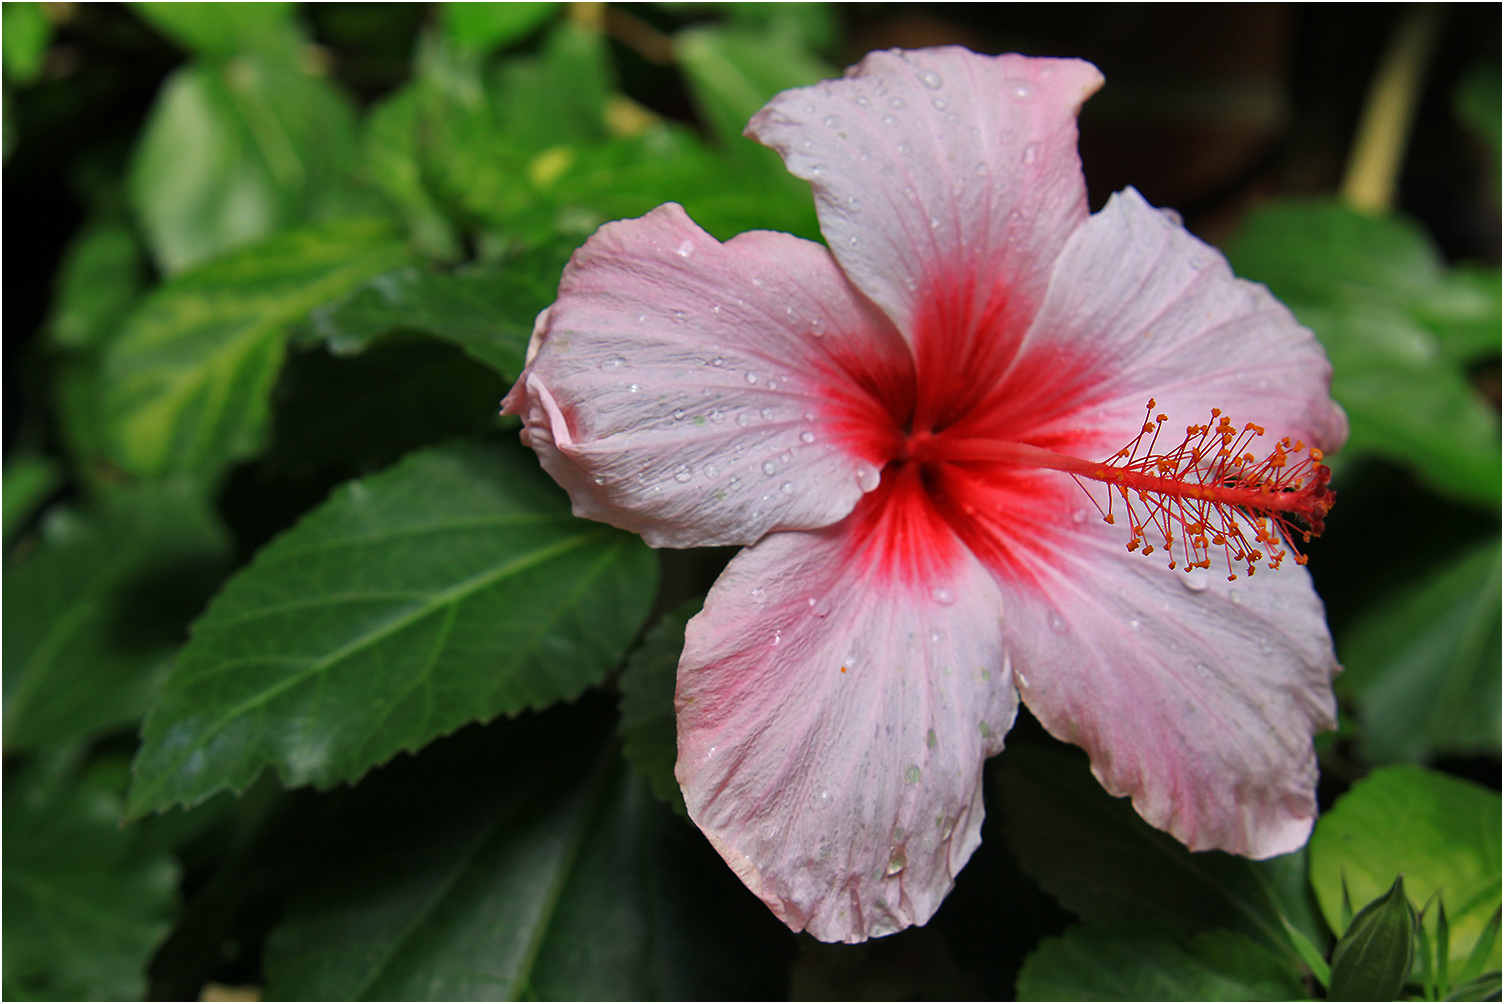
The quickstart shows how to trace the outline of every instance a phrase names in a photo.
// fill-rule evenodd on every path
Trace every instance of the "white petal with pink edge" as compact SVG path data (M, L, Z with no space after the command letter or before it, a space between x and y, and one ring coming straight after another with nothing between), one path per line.
M865 576L850 555L849 524L816 533L775 533L734 559L689 627L678 683L679 775L691 816L746 884L789 926L828 941L854 942L926 922L980 841L982 760L999 750L1018 703L1001 650L997 590L975 560L964 552L942 584L922 585Z
M721 245L672 203L636 220L607 224L577 253L564 274L557 301L539 320L524 373L503 408L525 418L524 437L550 473L569 491L576 514L640 533L651 545L679 547L753 543L770 529L822 527L840 520L879 479L876 464L830 434L831 411L872 406L871 395L852 378L868 360L893 359L906 366L905 345L889 323L851 289L824 247L783 234L750 232Z
M1081 387L1076 408L1059 419L1063 426L1100 429L1102 458L1138 433L1148 398L1156 399L1155 411L1167 414L1172 447L1187 424L1208 422L1211 407L1221 408L1241 428L1246 421L1265 427L1267 433L1257 441L1269 447L1286 434L1332 452L1347 438L1347 418L1328 394L1331 367L1320 344L1264 286L1236 278L1220 252L1191 235L1170 215L1149 205L1135 190L1118 193L1074 235L1057 260L1048 294L1022 346L1021 357L1040 347L1055 359L1067 354L1075 361L1073 378Z
M918 301L938 275L964 270L977 282L965 312L978 317L995 295L1008 299L1013 315L1026 319L1043 294L1054 257L1087 214L1086 192L1076 146L1075 112L1103 80L1096 68L1080 60L980 56L957 47L872 53L842 78L779 94L752 120L747 133L782 154L790 172L812 183L823 233L848 276L911 337Z
M1096 522L1038 578L1035 589L999 575L1004 599L1006 641L1023 701L1053 735L1087 749L1097 777L1113 795L1130 795L1141 816L1196 850L1219 849L1259 859L1289 852L1305 843L1316 814L1314 790L1317 769L1311 736L1335 725L1331 678L1338 670L1321 604L1304 569L1290 564L1230 582L1214 570L1170 571L1159 557L1128 553L1120 529Z

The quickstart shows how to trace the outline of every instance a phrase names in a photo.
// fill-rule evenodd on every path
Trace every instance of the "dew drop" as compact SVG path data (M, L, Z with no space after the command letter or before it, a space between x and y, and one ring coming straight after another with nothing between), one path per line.
M879 486L881 479L881 473L879 469L867 464L860 464L855 471L855 476L859 487L865 492L871 492Z
M903 98L895 96L889 100L889 106L896 110L902 110L906 107L906 103Z
M800 434L800 441L806 444L811 444L815 441L815 437L813 433L809 431L805 431Z
M711 360L711 365L718 367L723 367L725 363L724 358L718 356Z
M715 478L719 476L719 468L713 464L708 464L703 469L703 473L710 478Z
M1009 92L1014 99L1021 102L1026 102L1035 98L1036 90L1032 82L1024 79L1014 79L1008 82Z
M738 426L744 428L748 427L751 423L750 417L744 412L737 414L735 421Z
M686 415L685 409L679 408L674 410L673 417L676 421L682 421Z
M859 247L860 242L858 237L853 235L848 238L848 245L854 249Z
M1128 624L1131 629L1136 631L1142 629L1142 623L1139 619L1135 618L1129 620Z
M932 70L926 70L918 73L918 79L927 87L933 90L938 89L943 85L943 80L940 75Z
M932 99L931 104L938 111L945 111L948 107L947 102L942 98L937 96Z
M1022 689L1026 689L1029 685L1027 678L1022 671L1015 671L1014 675L1018 688Z
M1190 592L1204 592L1210 584L1210 576L1207 570L1203 568L1195 568L1180 577L1181 584Z
M932 644L940 644L945 638L945 633L941 630L937 628L931 628L929 632L929 639Z
M681 465L676 470L673 476L674 480L679 483L686 483L692 479L692 471L688 465Z
M760 606L766 604L766 590L761 587L754 587L749 594L752 600Z
M724 422L725 418L725 414L720 409L715 409L709 415L709 421L715 424L720 424Z
M898 117L889 114L883 116L882 120L883 124L891 128L896 128L899 123Z
M639 384L634 383L627 385L627 390L632 393L638 393L641 389Z
M1039 154L1039 147L1037 143L1028 143L1023 152L1023 162L1026 164L1033 164L1038 160Z
M785 481L780 486L780 492L786 496L792 496L795 491L795 487L792 482Z
M955 601L955 594L951 589L941 586L937 586L932 589L932 597L939 605L946 606L952 605Z
M1244 601L1241 591L1234 589L1230 589L1227 595L1229 601L1235 605L1242 605Z
M989 174L987 164L983 161L978 161L973 168L973 173L978 177L985 177Z
M681 257L687 258L694 252L694 245L690 240L686 239L679 244L676 249L676 253Z
M602 475L596 475L593 479L594 483L599 486L603 486L607 483L607 479Z
M1071 513L1072 522L1078 525L1086 523L1089 517L1089 512L1084 508L1078 508Z
M760 417L765 421L771 421L775 415L771 408L762 408L759 412Z
M832 609L832 603L828 596L810 596L807 601L811 611L814 616L822 618L828 616Z
M838 116L833 114L824 116L823 123L827 128L838 129L842 123Z
M1063 635L1068 633L1070 629L1068 624L1060 614L1052 611L1047 618L1048 624L1050 628L1054 633Z
M886 876L891 877L900 873L906 867L906 853L902 847L895 847L890 854L890 859L885 871ZM911 766L910 771L915 775L909 783L917 782L918 766Z
M745 375L745 379L748 384L755 385L758 381L758 375L752 371L748 371Z
M937 230L941 227L941 222L939 218L935 216L931 216L929 222L931 230Z
M864 95L859 95L855 100L858 105L862 107L866 107L870 106L870 99Z
M599 364L599 368L604 371L609 371L621 368L626 364L626 360L618 356L613 356L604 360Z
M827 328L826 321L822 318L816 317L811 319L810 324L810 332L812 336L818 338L823 336Z
M773 475L776 471L776 466L772 460L763 462L762 469L765 475Z
M786 450L781 453L778 459L784 463L789 463L792 459L792 453Z
M671 315L675 323L683 323L687 320L688 314L682 310L672 310Z
M849 212L856 213L860 213L862 204L859 198L855 196L849 196L846 200L846 205Z

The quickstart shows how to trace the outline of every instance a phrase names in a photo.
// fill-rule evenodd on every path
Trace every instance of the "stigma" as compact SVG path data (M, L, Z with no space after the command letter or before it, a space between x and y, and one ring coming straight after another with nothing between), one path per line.
M1168 416L1155 413L1156 401L1149 400L1139 434L1109 458L1093 462L1028 444L941 434L923 443L923 459L932 462L991 462L1061 471L1072 476L1088 495L1107 524L1127 526L1127 550L1147 555L1166 554L1170 570L1209 569L1214 561L1226 567L1228 580L1253 574L1261 564L1275 570L1287 559L1303 566L1308 560L1298 547L1322 533L1335 496L1321 450L1287 436L1266 450L1256 449L1266 430L1252 421L1239 426L1219 409L1213 407L1208 423L1187 425L1183 439L1169 449L1160 446Z

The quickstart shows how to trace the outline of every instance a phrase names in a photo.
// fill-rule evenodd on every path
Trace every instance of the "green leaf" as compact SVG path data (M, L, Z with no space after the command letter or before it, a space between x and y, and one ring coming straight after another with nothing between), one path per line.
M1495 971L1458 983L1444 1000L1451 1001L1495 1001L1500 999L1502 982L1500 972Z
M422 451L386 472L350 484L268 547L230 581L196 625L146 723L130 799L133 814L201 800L219 789L243 790L265 766L274 766L285 785L329 785L358 778L372 766L468 723L576 697L620 661L654 598L657 562L636 537L570 516L565 498L521 447L475 446Z
M744 25L687 29L675 36L675 53L702 115L722 142L742 159L765 154L783 171L778 156L741 136L751 118L776 94L787 89L809 85L838 74L808 49L788 21L774 21L759 30Z
M588 144L606 139L605 108L612 91L610 63L604 35L572 20L563 22L549 32L537 57L509 59L499 64L494 79L487 82L487 91L504 143L515 150L539 151L570 143Z
M1345 632L1338 647L1346 669L1336 681L1340 693L1355 704L1360 725L1358 735L1364 757L1371 763L1426 760L1443 754L1497 754L1501 740L1500 711L1501 594L1500 545L1495 541L1470 550L1371 609Z
M1091 774L1085 757L1075 752L1017 744L1002 759L998 790L1004 816L1004 833L1022 868L1067 908L1089 922L1169 923L1190 932L1222 928L1246 934L1298 964L1302 955L1286 928L1293 928L1315 945L1327 943L1305 884L1303 852L1258 862L1218 852L1192 853L1172 837L1146 824L1126 800L1110 797Z
M57 462L39 453L18 451L5 461L3 475L3 540L8 545L41 506L61 484L62 474Z
M446 216L443 205L429 192L423 177L423 149L430 141L424 111L425 95L418 85L409 84L377 103L366 116L362 133L363 167L365 175L403 218L414 243L431 257L445 261L457 261L463 254L455 228Z
M1459 83L1455 95L1455 106L1459 118L1491 147L1496 179L1501 145L1501 77L1499 64L1479 63L1470 68Z
M465 267L450 273L433 273L409 266L376 276L312 313L313 329L335 353L359 352L374 340L393 331L425 332L457 345L474 358L513 380L520 375L536 316L555 299L560 275L575 243L571 241L553 243L497 263Z
M4 732L6 748L11 751L64 741L135 722L146 708L154 681L224 572L229 543L207 503L187 484L175 482L115 492L90 512L54 511L44 523L40 539L22 560L7 564L4 585Z
M141 247L132 229L124 221L100 219L89 223L71 242L59 272L49 326L52 342L68 348L87 348L108 339L118 322L146 286L146 261Z
M443 20L448 36L479 51L489 51L522 39L549 19L561 5L554 2L481 3L475 2L448 2L441 7Z
M646 635L641 646L632 653L619 680L621 717L618 726L626 758L649 783L654 795L687 819L683 795L674 773L677 751L676 721L674 703L678 663L684 646L686 625L703 604L703 597L687 601L665 616Z
M1356 915L1334 948L1331 971L1330 998L1336 1000L1363 1001L1391 1001L1398 997L1410 973L1414 959L1414 945L1418 925L1416 915L1405 894L1403 876L1396 878L1388 892L1364 906Z
M754 999L782 993L789 939L761 905L745 892L694 831L658 804L613 752L593 756L605 722L589 727L575 708L464 732L411 761L394 763L361 784L325 829L310 866L310 882L288 905L285 921L271 934L266 957L268 998L344 1000L369 999Z
M1310 880L1324 916L1338 930L1344 878L1354 901L1366 903L1384 894L1396 875L1403 875L1411 900L1424 902L1439 891L1450 921L1450 967L1458 969L1500 905L1500 795L1454 777L1410 766L1382 767L1352 787L1318 822L1309 846ZM1499 967L1499 949L1495 945L1488 960L1491 968Z
M1246 936L1227 931L1205 932L1191 937L1153 925L1084 925L1071 926L1062 936L1044 939L1025 962L1018 977L1017 1000L1129 1001L1228 1001L1291 1000L1305 997L1305 989L1288 961Z
M3 57L3 70L7 79L17 84L32 83L40 73L51 35L51 25L44 11L43 3L18 0L4 3L0 10L3 21L3 30L0 34L0 53Z
M409 254L383 223L349 222L283 234L172 280L152 293L128 318L118 338L107 347L102 378L102 407L109 426L111 457L121 467L140 476L160 476L178 470L213 474L227 462L255 453L264 430L268 396L282 361L287 325L366 278L402 264Z
M242 55L222 65L186 64L166 81L142 133L129 177L129 196L158 266L166 273L176 273L289 226L349 213L348 175L356 154L355 119L351 103L328 82L289 61Z
M170 856L148 846L139 827L121 828L118 776L50 777L46 765L31 764L8 782L4 799L3 909L4 923L4 995L10 1000L142 1000L146 998L145 966L168 928L177 883L177 868Z
M1491 322L1493 345L1498 345L1497 293L1479 273L1450 274L1420 228L1401 218L1369 215L1341 205L1315 202L1277 205L1252 216L1228 253L1238 273L1268 284L1320 338L1333 362L1332 394L1347 410L1353 430L1345 455L1374 453L1408 465L1437 490L1452 497L1493 508L1500 503L1499 415L1472 385L1460 362L1476 353Z
M281 48L293 43L298 35L292 16L295 5L289 2L135 2L130 5L145 20L184 49L198 54L220 58L258 49Z

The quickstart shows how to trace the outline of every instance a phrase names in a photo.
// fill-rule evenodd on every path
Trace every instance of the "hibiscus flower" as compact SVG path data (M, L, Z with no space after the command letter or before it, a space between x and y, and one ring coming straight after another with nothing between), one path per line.
M751 232L720 244L675 205L602 227L572 258L554 305L539 318L524 373L504 404L580 515L638 532L653 546L742 545L689 625L678 676L678 774L691 816L739 876L789 926L827 940L857 941L927 921L980 841L982 762L1000 751L1021 698L1051 734L1086 748L1101 784L1188 845L1263 858L1299 848L1314 821L1312 733L1332 727L1334 655L1320 602L1303 567L1265 568L1291 547L1275 528L1317 529L1330 497L1303 450L1340 446L1347 423L1328 395L1329 366L1318 344L1263 287L1234 278L1222 256L1129 189L1090 216L1076 145L1076 111L1103 80L1090 63L942 49L872 53L842 79L780 94L752 120L747 134L781 153L790 172L811 182L827 247L780 233ZM1255 434L1210 417L1213 408L1264 427L1276 457L1249 459Z

